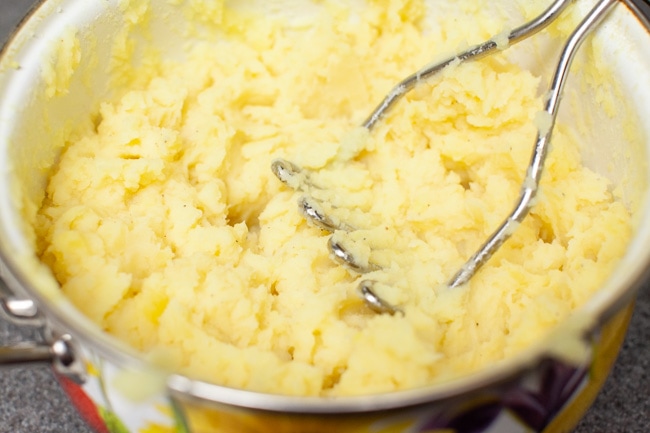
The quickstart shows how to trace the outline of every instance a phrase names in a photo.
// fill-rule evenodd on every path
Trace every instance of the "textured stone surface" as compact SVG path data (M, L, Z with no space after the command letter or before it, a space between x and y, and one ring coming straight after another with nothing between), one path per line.
M597 432L618 433L650 432L650 287L645 287L640 292L637 305L623 349L609 379L596 401L574 433L592 433ZM80 418L59 387L47 365L25 366L0 368L0 433L40 433L61 432L92 433ZM11 30L28 11L34 0L0 0L0 40L4 41ZM21 339L24 334L12 326L0 321L0 344Z

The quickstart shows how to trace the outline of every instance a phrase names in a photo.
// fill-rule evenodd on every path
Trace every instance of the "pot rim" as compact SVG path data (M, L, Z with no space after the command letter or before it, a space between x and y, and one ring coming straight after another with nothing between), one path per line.
M246 408L275 412L326 414L342 413L347 414L402 408L452 399L478 389L491 389L507 383L532 369L540 362L550 356L549 342L562 332L563 325L578 317L591 317L596 319L586 331L593 331L632 300L638 288L650 274L650 266L636 265L623 279L616 282L607 281L600 290L572 315L543 339L535 343L517 355L507 359L488 369L442 383L396 392L369 395L334 397L306 397L264 393L222 386L164 370L153 365L135 350L115 338L104 333L89 319L83 315L64 297L53 300L36 288L16 257L4 242L0 242L0 261L8 268L7 283L16 294L26 296L35 301L55 328L70 333L80 342L105 359L123 368L152 372L166 376L167 390L171 396ZM45 6L51 6L59 0L38 0L13 31L0 51L0 80L4 80L7 58L15 45L22 42L21 38L39 18L39 14L47 13ZM650 34L650 20L632 0L621 0L643 28ZM645 211L642 218L650 218L650 187L644 194ZM650 248L643 253L639 263L650 264ZM650 227L646 227L646 238L650 238Z

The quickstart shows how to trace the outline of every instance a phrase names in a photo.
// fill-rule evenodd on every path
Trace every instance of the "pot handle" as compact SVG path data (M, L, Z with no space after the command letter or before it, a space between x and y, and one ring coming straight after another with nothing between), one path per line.
M45 325L39 315L34 303L28 300L23 300L12 298L0 298L0 319L17 326L42 327ZM0 345L0 365L13 364L18 364L28 362L49 362L53 360L52 354L46 345L35 342L23 342L6 347Z
M45 341L26 341L11 345L5 346L0 345L0 365L6 365L32 363L51 363L56 371L68 377L78 383L85 383L87 373L83 361L75 355L75 344L72 337L68 334L54 335L50 330L46 320L38 311L33 301L29 300L10 297L0 297L0 319L20 327L26 327L41 328Z

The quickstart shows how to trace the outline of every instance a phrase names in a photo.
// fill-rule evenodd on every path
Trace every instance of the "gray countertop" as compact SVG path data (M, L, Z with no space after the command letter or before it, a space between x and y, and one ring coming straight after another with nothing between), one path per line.
M606 432L611 433L650 432L650 287L644 287L640 292L632 322L621 353L605 386L594 404L574 433ZM0 368L0 433L36 433L59 432L92 433L72 407L54 379L49 367L41 365ZM27 12L34 0L0 0L0 40L4 40L14 27ZM0 321L0 344L22 338L21 331Z

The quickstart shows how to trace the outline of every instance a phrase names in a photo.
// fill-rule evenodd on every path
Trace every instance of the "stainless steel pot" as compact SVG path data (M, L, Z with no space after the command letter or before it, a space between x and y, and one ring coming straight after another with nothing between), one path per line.
M14 323L43 328L46 342L0 350L4 362L51 361L63 384L94 428L139 432L151 429L202 432L299 432L432 431L445 428L461 431L564 431L576 422L603 382L620 345L630 312L629 306L650 262L650 252L646 246L650 238L650 199L648 157L650 150L650 124L643 122L643 113L650 112L650 80L644 79L650 70L650 36L633 3L621 2L614 15L594 37L603 47L602 53L626 97L613 115L603 113L594 94L578 90L589 83L578 69L568 88L562 118L568 124L576 114L570 107L578 106L596 120L583 155L587 165L611 178L620 187L636 221L635 235L619 267L593 298L548 339L533 346L522 355L487 371L443 385L386 395L333 399L284 397L226 388L158 370L125 346L100 331L65 299L47 270L38 261L28 243L29 229L22 224L25 207L42 193L47 167L51 166L72 122L87 120L99 101L111 95L105 57L124 20L117 1L45 0L23 24L5 50L0 63L0 251L3 261L2 276L10 290L2 296L1 312ZM83 46L79 67L92 82L90 93L86 84L72 80L69 94L53 99L44 98L41 67L53 40L71 26L85 36L101 35L93 46ZM181 38L171 30L179 24L166 22L182 17L169 2L151 0L155 5L153 42L174 56L182 52ZM589 350L576 360L565 347L566 341ZM539 64L520 53L521 58L542 74L548 74L548 65ZM629 125L639 131L639 140L630 140L620 126ZM118 384L127 381L137 385L128 390ZM550 48L558 41L548 40Z

